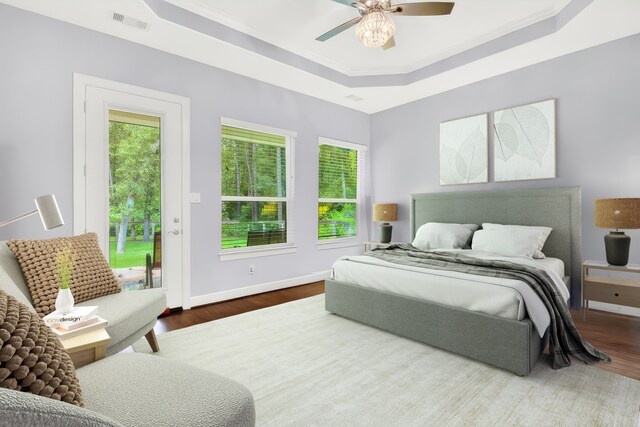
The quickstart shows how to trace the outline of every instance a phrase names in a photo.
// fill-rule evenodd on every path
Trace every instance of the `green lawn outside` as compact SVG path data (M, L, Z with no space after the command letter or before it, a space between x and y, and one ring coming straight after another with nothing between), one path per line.
M247 245L247 239L246 234L244 237L236 236L223 236L222 239L222 249L232 248L237 247L246 247Z
M125 246L125 254L116 254L116 243L115 239L111 239L110 244L110 264L111 268L145 267L146 263L146 254L150 254L153 258L153 242L131 241L127 240Z

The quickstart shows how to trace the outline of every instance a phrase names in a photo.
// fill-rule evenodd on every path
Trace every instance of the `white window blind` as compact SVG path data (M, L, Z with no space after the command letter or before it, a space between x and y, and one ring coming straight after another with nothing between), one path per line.
M290 207L289 184L292 178L289 165L291 137L223 124L221 128L222 238L222 249L241 248L270 245L282 245L293 241L292 227L288 220Z
M361 203L364 157L364 147L349 143L321 138L319 142L318 221L318 240L323 241L356 237L358 233Z

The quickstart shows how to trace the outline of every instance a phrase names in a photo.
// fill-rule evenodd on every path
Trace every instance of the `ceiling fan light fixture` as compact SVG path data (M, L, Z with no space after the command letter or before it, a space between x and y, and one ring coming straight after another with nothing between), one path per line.
M384 11L374 11L364 15L362 19L358 24L356 28L356 37L361 43L368 47L375 48L383 46L395 33L396 26L393 20Z

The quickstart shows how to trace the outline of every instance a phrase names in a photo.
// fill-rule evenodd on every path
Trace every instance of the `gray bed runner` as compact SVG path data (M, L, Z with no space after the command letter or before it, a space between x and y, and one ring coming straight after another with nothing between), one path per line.
M559 369L571 365L570 355L588 364L611 360L609 356L599 351L580 336L567 307L551 278L544 270L507 261L491 260L485 260L449 252L425 251L420 250L410 244L405 243L392 245L387 248L378 248L365 254L395 264L415 266L436 270L446 270L483 276L520 280L532 288L548 309L550 317L549 336L549 350L552 357L552 369Z

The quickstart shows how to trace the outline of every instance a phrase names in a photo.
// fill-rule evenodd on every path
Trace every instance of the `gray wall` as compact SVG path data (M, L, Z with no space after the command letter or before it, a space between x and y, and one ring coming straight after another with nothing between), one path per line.
M192 205L192 295L199 295L296 277L328 269L341 254L357 252L361 247L318 251L316 247L317 219L317 139L318 135L369 145L370 116L362 113L146 47L0 4L0 220L33 209L33 196L55 192L67 223L63 228L44 233L36 216L0 230L0 238L46 238L72 234L72 73L76 72L185 96L191 98L191 189L202 194L202 203ZM246 260L220 262L217 257L220 250L220 139L219 120L221 116L297 131L295 220L297 253ZM248 265L255 264L255 275L248 275Z
M396 202L400 204L399 221L394 228L394 240L409 241L409 197L411 193L448 191L569 186L582 186L583 193L582 220L582 259L605 259L603 237L608 231L594 228L594 199L614 197L640 197L640 133L638 129L640 116L640 35L630 37L492 78L373 115L371 123L372 147L372 198L375 203ZM450 186L439 186L438 137L440 122L551 98L556 98L557 136L557 179ZM640 231L631 229L628 233L632 238L631 262L640 262ZM493 154L490 147L490 181Z

